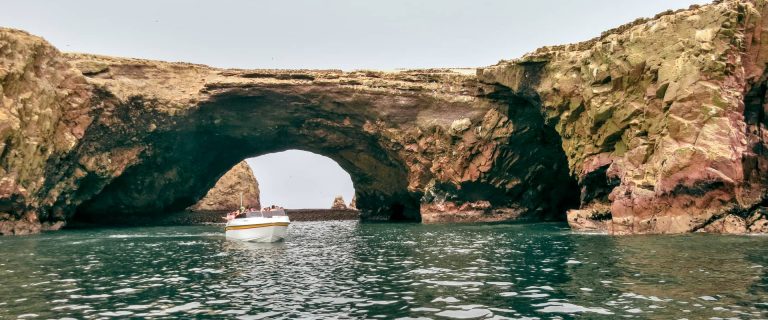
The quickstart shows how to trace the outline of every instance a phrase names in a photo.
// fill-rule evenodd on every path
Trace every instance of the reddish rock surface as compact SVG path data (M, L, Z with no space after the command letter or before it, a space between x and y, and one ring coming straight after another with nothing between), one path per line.
M761 1L723 1L715 4L662 14L651 20L640 20L613 30L594 40L572 45L543 48L518 60L505 62L479 71L480 81L510 88L514 94L536 101L547 120L559 133L572 175L577 176L581 190L581 205L568 213L568 222L576 229L602 230L617 234L638 233L676 233L697 231L739 233L754 229L755 224L763 225L766 217L758 209L766 204L766 126L766 47L768 40L763 32L767 24L765 3Z
M543 48L522 58L475 70L459 69L404 70L399 72L315 70L258 70L218 69L200 65L61 53L39 38L18 30L0 29L0 151L0 234L24 234L57 227L70 220L97 221L106 215L149 216L181 210L199 201L225 172L245 158L288 149L301 149L325 155L336 161L352 176L361 220L419 220L427 222L538 220L566 219L574 229L607 231L616 234L703 232L766 232L768 150L766 144L766 55L768 12L764 2L730 0L642 19L582 43Z

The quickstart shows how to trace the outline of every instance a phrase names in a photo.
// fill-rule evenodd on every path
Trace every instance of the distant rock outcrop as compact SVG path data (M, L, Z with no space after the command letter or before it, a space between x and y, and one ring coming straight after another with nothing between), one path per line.
M240 203L240 195L242 192L243 200L243 205L247 208L255 208L260 209L260 193L258 183L249 165L243 160L222 176L213 188L199 201L194 205L187 209L191 211L226 211L239 209Z
M339 196L336 196L331 207L331 209L338 209L336 210L343 209L347 209L347 207L346 203L341 195L337 195Z

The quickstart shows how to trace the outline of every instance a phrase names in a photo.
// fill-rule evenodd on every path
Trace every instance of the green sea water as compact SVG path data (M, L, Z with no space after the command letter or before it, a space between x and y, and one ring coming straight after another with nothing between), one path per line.
M368 224L352 221L292 222L286 242L274 244L249 244L225 240L222 225L68 230L38 235L0 238L0 318L83 318L222 318L245 319L291 318L312 319L340 318L525 319L619 319L749 319L768 318L768 236L723 236L699 234L671 236L638 236L616 237L573 233L561 224L469 225Z

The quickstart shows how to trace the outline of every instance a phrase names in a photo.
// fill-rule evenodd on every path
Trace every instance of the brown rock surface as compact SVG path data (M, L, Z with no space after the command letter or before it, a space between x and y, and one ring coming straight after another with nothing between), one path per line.
M581 208L568 212L568 221L575 229L598 229L620 234L631 233L673 233L697 231L722 232L743 232L750 226L744 223L755 207L765 203L768 165L765 140L766 50L762 49L768 40L763 32L768 22L765 1L723 1L718 3L662 15L650 20L640 20L607 33L591 41L572 45L543 48L518 60L506 61L478 72L481 81L510 88L514 94L536 101L545 117L560 135L571 173L578 178L581 191Z
M511 97L485 96L473 73L462 70L432 70L389 72L360 71L356 72L289 70L220 70L197 65L71 54L68 58L74 67L90 71L83 73L95 89L93 99L98 99L103 107L97 110L98 120L73 157L83 163L105 163L94 159L112 158L112 164L126 164L124 171L106 171L91 175L88 191L58 195L63 198L75 197L68 211L78 219L97 222L106 210L117 208L124 214L141 215L172 211L196 201L222 171L244 158L292 148L323 154L337 161L352 177L357 191L356 200L363 220L404 219L420 220L422 203L443 203L461 208L465 202L486 201L499 210L484 212L491 216L510 207L520 216L536 219L558 219L575 198L565 159L554 131L545 127L537 110L530 104ZM547 193L527 191L535 187L563 192ZM469 120L473 129L463 129ZM63 179L79 179L67 174Z
M346 203L343 198L343 196L339 195L340 196L336 196L334 200L330 209L339 210L343 209L347 209L347 207Z
M257 181L249 165L243 160L224 174L216 183L214 187L207 192L205 196L194 205L187 209L191 211L230 211L239 209L240 205L240 196L242 193L243 207L250 208L260 209L260 193Z
M768 162L766 140L766 36L766 2L729 0L637 21L583 43L541 49L522 58L475 70L443 69L397 71L225 70L198 65L78 54L61 54L41 39L17 30L0 29L0 139L0 222L0 234L32 232L69 220L100 221L108 211L130 216L154 215L186 208L204 196L222 174L247 157L296 148L332 157L352 176L362 220L411 219L429 222L563 219L568 208L568 222L576 229L594 229L615 233L764 232Z
M0 34L0 234L25 234L39 232L43 227L35 206L67 205L67 200L35 196L45 188L47 168L63 162L62 155L72 151L83 136L92 119L90 112L93 107L90 103L91 88L79 72L71 68L66 59L42 39L17 30L1 29ZM46 213L46 220L61 221L66 217L61 210L53 209ZM53 228L59 224L52 223ZM57 200L63 201L55 204Z

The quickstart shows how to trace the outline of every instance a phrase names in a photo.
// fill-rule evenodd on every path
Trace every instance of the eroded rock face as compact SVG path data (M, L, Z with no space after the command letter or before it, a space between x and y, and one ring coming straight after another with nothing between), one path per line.
M205 196L194 205L187 209L191 211L230 211L240 209L240 196L242 195L243 207L250 208L260 209L260 193L257 180L254 176L253 172L246 161L242 161L224 174L216 183L214 187L207 192Z
M764 1L724 1L720 3L658 16L651 20L640 20L589 42L566 46L543 48L516 61L505 62L479 71L480 81L510 87L513 93L536 101L546 120L560 135L571 173L578 178L581 191L581 208L568 212L568 220L573 228L603 230L615 233L674 233L696 231L725 232L746 232L753 224L746 222L756 209L765 204L766 169L765 96L766 36L763 31L768 23Z
M181 210L197 202L225 171L244 158L291 149L300 149L323 154L337 161L353 178L357 192L355 199L363 220L407 219L421 220L420 210L437 216L454 214L442 209L482 201L491 205L478 220L492 218L498 210L514 210L516 218L551 219L561 214L576 194L569 189L567 166L555 132L544 126L535 107L512 96L484 94L472 70L430 70L389 73L368 71L346 73L337 71L223 70L198 65L59 53L41 40L19 31L2 29L5 38L31 39L46 48L49 58L63 63L61 74L72 74L82 91L79 103L88 120L80 135L70 139L69 149L55 150L36 163L41 178L33 190L16 197L19 209L9 210L19 222L24 211L33 213L38 219L29 221L33 225L79 219L94 223L105 214L148 215ZM31 190L24 180L14 178L15 166L5 179ZM567 192L552 194L529 191L537 187ZM33 79L49 87L61 86L44 77ZM55 124L69 130L69 123L59 119ZM45 113L43 109L33 107L32 112Z
M0 234L22 234L35 233L47 228L58 228L65 216L61 210L55 209L57 200L63 201L65 206L67 199L37 196L45 188L47 168L56 166L65 161L59 157L75 149L93 119L89 113L92 107L90 103L91 88L78 70L73 70L65 58L43 40L20 31L4 29L0 33ZM31 203L50 207L43 218Z
M510 96L484 96L474 75L448 70L411 71L398 73L317 71L239 71L214 69L201 66L78 55L70 55L71 61L75 67L91 70L87 79L107 95L100 97L115 105L104 114L102 126L93 130L95 140L82 146L104 150L81 150L87 155L113 151L115 147L102 144L97 136L121 136L126 127L139 128L117 144L122 149L141 150L133 165L118 176L105 175L103 187L77 207L78 215L96 215L116 207L129 215L173 210L197 199L200 191L209 188L212 178L234 162L247 157L289 149L301 149L329 156L351 174L357 191L356 200L362 218L371 220L404 219L418 220L428 212L431 221L442 221L456 213L440 211L442 205L461 206L466 202L486 201L491 204L476 220L498 220L499 212L514 211L514 218L557 219L576 197L556 133L543 125L539 112L530 104ZM454 122L467 123L468 119L473 129L455 130ZM532 191L533 186L561 192L551 194Z
M766 52L763 48L766 9L763 1L729 1L661 15L612 30L597 39L573 45L543 48L523 58L476 70L413 70L400 72L279 70L222 70L199 65L60 53L42 40L19 31L0 29L3 96L0 123L2 179L0 183L0 233L23 233L79 217L97 218L109 211L127 215L159 214L185 208L199 200L224 172L247 157L297 148L334 158L352 177L362 220L410 219L430 222L563 219L568 208L568 221L575 229L596 229L615 233L764 232L767 167L765 139Z
M556 132L544 126L534 106L509 95L485 95L473 72L446 70L407 71L394 73L366 71L347 73L336 71L225 70L196 65L72 54L61 56L71 64L72 70L81 72L90 91L86 99L92 121L71 151L57 156L67 161L46 167L44 187L24 199L27 207L45 220L62 221L73 217L92 221L109 211L125 215L142 215L181 210L200 199L222 173L244 158L290 149L301 149L325 155L337 161L352 177L357 190L356 203L364 220L404 219L420 220L424 211L436 217L453 215L441 209L484 200L492 205L477 220L492 219L502 210L514 211L516 218L556 219L575 198ZM566 191L554 194L531 191L536 188Z

